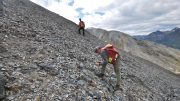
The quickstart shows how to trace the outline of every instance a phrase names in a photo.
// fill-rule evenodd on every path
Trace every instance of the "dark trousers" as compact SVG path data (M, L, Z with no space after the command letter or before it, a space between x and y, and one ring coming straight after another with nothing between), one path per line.
M84 29L85 28L81 27L79 29L79 34L81 34L81 29L83 32L83 37L85 34Z

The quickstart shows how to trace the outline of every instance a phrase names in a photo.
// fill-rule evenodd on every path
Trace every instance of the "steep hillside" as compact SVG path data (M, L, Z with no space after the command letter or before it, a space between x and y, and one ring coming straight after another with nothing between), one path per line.
M180 51L175 49L170 48L163 45L157 44L152 42L144 41L137 40L126 34L121 32L115 31L106 31L102 29L91 28L86 30L88 30L88 31L96 36L100 39L108 41L114 44L118 47L127 52L133 53L132 54L140 57L158 65L162 67L175 73L179 74L180 70ZM161 35L160 33L159 35Z
M138 57L132 55L123 51L120 51L124 59L121 64L121 73L123 85L123 91L118 90L114 91L115 82L116 78L111 65L108 65L106 72L105 79L100 79L94 74L101 69L93 64L101 57L97 57L93 52L94 46L107 44L103 41L98 40L95 36L88 34L85 37L78 34L76 24L27 0L3 0L3 16L0 20L0 76L4 75L7 81L5 86L6 90L6 96L1 93L0 98L6 97L6 101L122 101L176 101L180 100L180 79L178 76L173 74L150 62ZM0 79L0 91L4 89L2 84L3 80Z
M147 40L162 44L163 44L170 47L178 49L180 49L180 28L175 28L170 31L159 31L153 32L148 35L144 36L133 36L136 38L142 40Z

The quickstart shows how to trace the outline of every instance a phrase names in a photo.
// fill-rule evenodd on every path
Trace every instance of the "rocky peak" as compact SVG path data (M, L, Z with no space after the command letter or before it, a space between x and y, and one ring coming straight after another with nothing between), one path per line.
M158 31L150 33L152 34L156 34L154 35L161 34L162 34L162 32L158 30Z
M176 27L175 28L169 31L162 31L158 32L160 31L150 33L149 35L143 36L135 36L135 38L143 40L147 40L162 44L167 46L170 47L178 49L180 49L180 44L179 46L180 40L179 42L180 38L180 28Z
M173 29L171 30L173 31L180 30L180 28L176 27Z

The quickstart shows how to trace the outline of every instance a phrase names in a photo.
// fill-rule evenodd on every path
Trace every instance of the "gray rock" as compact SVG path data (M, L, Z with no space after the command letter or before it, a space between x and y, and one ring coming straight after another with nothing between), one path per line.
M77 83L78 85L83 86L86 84L86 81L82 80L79 80Z
M8 51L6 47L2 44L0 44L0 53L3 53Z
M4 94L6 94L5 87L5 83L6 83L4 75L0 74L0 100L5 99L6 95Z
M0 71L4 66L4 65L0 63Z
M58 75L59 71L56 67L56 65L53 65L42 63L36 65L39 66L41 70L45 70L47 72L51 75L56 76L54 75Z

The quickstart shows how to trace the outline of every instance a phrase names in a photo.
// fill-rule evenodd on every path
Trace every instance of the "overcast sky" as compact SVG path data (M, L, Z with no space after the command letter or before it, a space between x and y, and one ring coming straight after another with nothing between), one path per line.
M78 23L80 17L85 23L87 29L87 27L91 27L100 28L108 30L115 30L119 31L124 32L131 35L139 35L148 34L155 31L160 30L162 31L169 30L175 27L180 27L180 0L30 0L44 7L49 10L59 14L60 15L76 23Z

